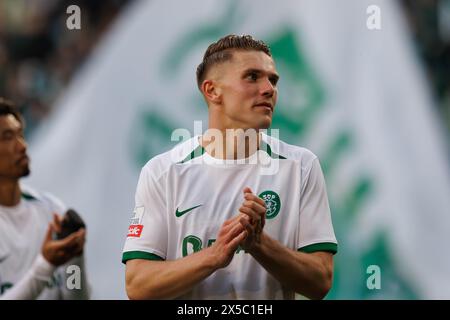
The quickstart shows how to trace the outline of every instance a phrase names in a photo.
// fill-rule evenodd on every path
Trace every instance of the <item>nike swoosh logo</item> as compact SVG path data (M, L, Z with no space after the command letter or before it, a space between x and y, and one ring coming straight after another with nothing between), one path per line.
M176 217L180 217L194 209L199 207L203 205L198 205L196 206L195 206L183 211L179 211L177 207L176 212L176 214L175 212Z

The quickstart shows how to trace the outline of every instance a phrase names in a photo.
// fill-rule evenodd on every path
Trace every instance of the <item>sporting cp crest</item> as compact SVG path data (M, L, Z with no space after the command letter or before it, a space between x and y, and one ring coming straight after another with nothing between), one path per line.
M266 219L272 219L277 216L279 212L281 207L281 203L280 198L278 194L272 191L268 190L263 192L259 194L259 197L265 201L266 209L267 209L266 214Z

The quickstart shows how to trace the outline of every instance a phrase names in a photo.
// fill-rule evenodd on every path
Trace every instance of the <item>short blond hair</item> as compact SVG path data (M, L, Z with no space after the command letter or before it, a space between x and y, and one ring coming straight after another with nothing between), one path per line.
M202 61L197 68L196 74L197 78L197 84L200 90L203 81L205 80L205 76L207 72L213 65L227 61L232 58L232 49L241 50L250 50L261 51L272 57L269 46L260 40L256 40L250 35L242 35L240 36L231 34L222 38L208 46Z

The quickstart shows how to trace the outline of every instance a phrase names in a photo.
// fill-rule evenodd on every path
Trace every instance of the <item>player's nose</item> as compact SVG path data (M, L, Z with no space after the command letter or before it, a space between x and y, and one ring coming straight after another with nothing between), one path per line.
M262 83L261 88L261 94L266 97L271 97L273 96L275 91L275 87L267 77Z
M18 137L17 146L18 150L21 152L26 152L28 145L24 137Z

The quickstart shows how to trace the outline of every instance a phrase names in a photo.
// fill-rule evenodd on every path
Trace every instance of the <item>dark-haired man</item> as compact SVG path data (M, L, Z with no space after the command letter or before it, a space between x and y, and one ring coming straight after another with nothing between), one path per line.
M60 240L54 239L54 234L61 232L61 216L66 210L65 206L53 196L47 193L41 193L19 184L19 179L30 174L29 159L27 155L27 145L23 134L24 124L22 117L11 101L0 98L0 299L89 299L89 291L85 277L83 257L82 253L85 240L85 230L81 229ZM74 266L67 272L64 264ZM79 278L68 279L72 275Z
M210 45L197 71L197 84L207 103L209 112L209 129L201 136L197 136L150 160L142 170L136 192L136 205L122 259L126 264L126 286L128 296L133 299L158 298L207 299L293 299L296 293L315 299L322 299L331 288L333 269L333 254L337 252L337 244L333 229L323 176L317 157L306 149L290 145L261 132L270 127L277 98L277 83L279 78L268 45L249 36L229 35ZM273 172L264 171L268 163L277 163Z

